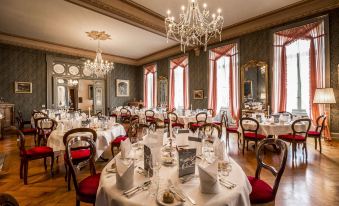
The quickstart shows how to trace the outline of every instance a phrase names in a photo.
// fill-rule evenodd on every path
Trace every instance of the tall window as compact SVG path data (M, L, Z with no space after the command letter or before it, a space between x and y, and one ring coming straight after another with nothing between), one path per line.
M172 108L181 109L188 109L189 107L189 103L188 82L188 58L187 56L184 56L170 60L170 82L169 109L174 109Z
M209 81L208 104L208 108L213 109L214 113L218 114L221 108L228 108L233 118L233 119L237 120L239 116L239 92L238 81L239 77L238 66L238 52L237 45L238 44L234 43L211 49L209 53Z
M310 40L303 40L301 39L294 42L286 47L287 79L286 85L287 89L287 97L286 104L287 102L286 109L287 111L298 110L303 110L309 113L310 109L310 97L309 99L310 91L310 75L309 58L310 44Z
M152 108L157 106L156 84L156 66L157 65L154 64L144 67L144 104L145 108Z

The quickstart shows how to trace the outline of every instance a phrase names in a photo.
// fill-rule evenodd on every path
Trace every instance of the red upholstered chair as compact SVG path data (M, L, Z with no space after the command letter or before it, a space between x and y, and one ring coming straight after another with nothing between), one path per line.
M208 109L207 110L208 115L214 115L214 110L210 108Z
M32 126L32 127L36 129L36 133L38 132L37 129L37 119L45 117L48 117L48 115L42 112L35 110L34 111L33 109L31 118L33 119ZM34 137L34 141L36 146L39 145L36 143L38 143L36 138L37 136L36 134Z
M123 107L123 108L120 109L120 116L121 122L128 122L130 118L131 114L130 110L127 110L129 109Z
M201 133L206 137L218 137L220 139L222 135L222 133L220 127L212 123L206 123L204 124L203 124L198 128Z
M194 132L201 126L206 123L207 123L207 116L208 116L206 112L201 112L196 115L196 122L190 122L189 125L189 129L193 132Z
M131 122L125 136L119 136L114 139L111 144L111 150L113 158L115 156L114 152L114 148L115 148L119 149L120 147L121 142L127 139L128 138L130 138L130 140L132 143L136 142L137 135L138 129L138 124L136 121L132 122Z
M80 202L90 203L94 205L95 203L97 190L99 185L100 177L100 173L96 173L95 164L96 147L93 138L86 136L71 136L68 140L66 144L66 162L68 166L70 172L72 176L73 181L76 193L76 206L80 206ZM80 181L78 179L76 169L77 165L75 165L72 155L72 149L74 145L78 145L80 143L87 143L90 151L90 157L86 160L85 164L89 164L90 176L87 177Z
M24 120L22 112L19 110L18 113L18 117L22 120L24 125L30 125L31 127L31 121L29 120Z
M322 152L322 148L321 143L322 132L324 128L326 119L327 118L326 115L322 115L318 117L317 116L316 123L316 129L308 132L308 137L314 138L315 142L315 149L317 149L317 140L319 143L320 153Z
M12 195L4 193L0 193L0 206L19 206L19 203L17 201Z
M146 110L145 113L146 123L150 125L151 124L156 124L155 112L152 110Z
M240 124L242 129L243 137L243 145L242 152L244 155L245 145L245 141L247 144L247 151L248 149L248 145L249 141L253 141L255 142L255 146L257 146L257 143L262 140L266 138L266 136L261 134L258 134L259 124L257 120L252 118L247 117L243 117L242 119L241 117Z
M229 135L230 133L235 134L237 134L237 138L239 139L237 141L238 145L238 149L240 146L241 141L240 136L240 134L238 130L238 126L236 125L230 125L227 115L227 114L224 115L225 119L226 135L226 139L229 145Z
M75 146L71 148L70 153L70 154L72 158L72 164L74 165L78 165L86 161L90 158L90 147L88 146L79 146L75 147ZM76 136L73 134L86 132L90 134L91 134L93 141L96 142L97 138L97 134L93 129L87 128L77 128L69 131L64 134L63 138L63 142L66 148L67 144L67 140L71 138L71 135ZM66 154L64 155L65 167L65 181L67 181L67 188L69 192L71 188L70 184L71 180L71 173L69 172L69 168L66 160L67 158Z
M43 140L43 145L45 145L47 144L47 140L52 131L56 129L58 123L53 119L46 117L41 117L43 118L38 118L36 119L37 133L38 139L37 143L40 147L41 140Z
M26 149L25 144L25 138L22 132L14 128L12 132L16 133L16 134L18 138L18 144L20 152L21 161L20 162L20 176L21 180L23 177L25 186L27 184L28 168L28 162L33 160L40 159L44 159L44 162L45 170L47 170L47 167L46 160L49 156L51 159L51 175L54 175L53 174L54 153L52 148L45 146L38 146L28 149Z
M279 135L278 138L283 140L292 144L292 159L294 160L296 153L297 146L298 144L302 144L303 145L303 149L306 155L306 161L308 156L307 151L307 145L306 143L308 134L311 124L311 120L309 119L300 119L293 122L291 127L292 127L293 134L289 134Z
M255 177L249 176L248 175L248 179L252 187L252 191L250 195L250 199L251 205L274 205L275 199L281 178L286 166L287 154L288 153L287 146L284 142L278 139L269 138L261 141L258 146L256 154L257 162L257 167ZM280 157L280 165L276 168L272 166L268 165L264 162L264 156L265 152L264 149L266 145L273 145L277 150ZM275 177L273 188L267 183L260 178L261 170L266 169L270 171Z
M170 119L172 123L172 127L175 127L184 128L184 124L178 123L178 118L177 114L173 112L169 112L168 114L167 112L167 119L164 120L165 126L169 127Z
M31 127L25 127L25 124L23 119L21 118L23 117L18 116L20 117L16 117L17 125L18 129L25 135L34 135L34 141L36 141L36 129Z

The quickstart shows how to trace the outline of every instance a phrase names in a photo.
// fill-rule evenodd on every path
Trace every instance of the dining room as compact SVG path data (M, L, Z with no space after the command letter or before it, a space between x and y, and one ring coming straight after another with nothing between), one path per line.
M248 1L182 0L0 0L0 111L0 206L61 205L133 206L152 205L173 206L212 205L244 206L257 205L339 205L339 149L339 10L339 0L252 0Z

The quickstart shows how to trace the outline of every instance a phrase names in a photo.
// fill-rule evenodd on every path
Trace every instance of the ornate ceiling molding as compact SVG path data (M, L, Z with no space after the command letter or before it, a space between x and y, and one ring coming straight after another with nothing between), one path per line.
M44 42L40 40L31 39L23 37L15 36L4 33L0 33L0 43L8 44L16 46L24 47L28 48L37 49L45 51L50 52L60 53L73 56L82 57L93 59L96 55L96 52L67 46L57 44L48 42ZM136 60L124 57L107 54L103 54L103 58L117 63L133 65L137 65L137 64Z

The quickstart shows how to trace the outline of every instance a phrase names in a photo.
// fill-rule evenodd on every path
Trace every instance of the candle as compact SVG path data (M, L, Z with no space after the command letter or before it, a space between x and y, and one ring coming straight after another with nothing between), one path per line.
M90 114L88 114L89 118L91 117L90 112L90 107L87 109L89 109L88 113Z
M270 115L270 106L268 104L267 113L269 117Z

